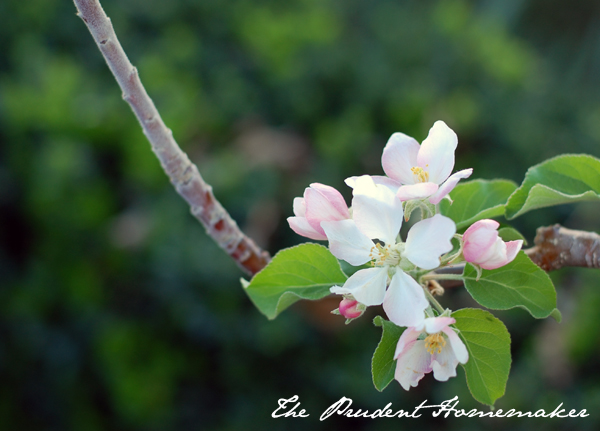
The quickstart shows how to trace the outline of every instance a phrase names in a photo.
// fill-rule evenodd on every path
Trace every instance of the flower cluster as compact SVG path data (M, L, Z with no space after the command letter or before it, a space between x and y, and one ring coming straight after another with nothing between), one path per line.
M361 176L348 178L345 183L352 188L352 203L350 209L340 193L332 187L315 183L305 190L304 197L294 199L294 217L287 218L290 226L297 234L316 240L327 240L332 255L358 268L342 286L333 286L330 292L344 296L336 313L345 316L348 322L361 316L367 307L381 305L390 321L406 329L400 337L394 357L397 361L395 377L406 391L431 370L437 380L444 381L456 375L457 363L467 363L468 353L455 328L449 326L455 323L448 309L444 311L427 286L442 277L433 272L441 267L466 262L473 264L481 275L481 269L495 269L512 261L520 249L523 241L504 242L498 235L498 222L491 220L478 220L461 235L457 234L455 222L440 213L438 204L445 199L461 179L467 178L473 173L471 168L454 173L454 154L458 140L456 135L443 121L437 121L422 144L402 133L393 133L383 151L382 164L386 176ZM400 229L415 209L421 209L422 219L411 226L404 242L400 237Z

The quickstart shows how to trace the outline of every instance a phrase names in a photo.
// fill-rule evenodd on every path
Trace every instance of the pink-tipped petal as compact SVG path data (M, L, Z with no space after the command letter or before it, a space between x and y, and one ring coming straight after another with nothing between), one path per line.
M388 141L384 149L382 157L382 166L387 176L403 184L414 184L414 176L411 168L417 166L417 157L420 147L416 140L402 133L394 133Z
M305 237L315 240L327 240L327 237L313 229L312 227L304 217L288 217L287 220L289 224L291 229L298 234Z
M451 377L456 377L456 368L458 364L458 361L451 347L449 346L445 346L440 353L434 353L432 356L431 366L435 379L439 381L447 381Z
M403 332L398 341L393 358L396 359L412 346L412 343L417 340L421 333L421 331L411 327L409 327Z
M411 185L404 185L399 188L396 195L401 201L406 201L414 199L423 199L428 197L435 193L438 189L438 185L434 183L430 182L424 183L419 183Z
M324 233L320 225L322 221L342 220L350 218L348 208L340 193L331 187L314 183L311 187L306 189L304 194L306 210L305 216L308 222L317 232Z
M401 271L397 271L393 276L383 302L383 307L390 321L399 326L415 327L421 324L425 318L424 313L429 304L426 298L422 287L410 276Z
M456 225L450 218L437 214L435 216L418 222L409 231L403 255L411 262L421 268L426 269L433 269L440 265L440 256L452 249L451 240L456 231Z
M507 255L507 263L509 263L513 261L516 257L516 256L521 249L523 244L523 240L514 240L516 241L512 241L506 242L507 250L506 249Z
M442 199L452 191L460 180L470 177L474 169L470 168L463 170L459 171L449 177L439 188L437 192L432 195L429 199L430 203L435 205L439 203Z
M340 192L336 189L330 186L325 185L318 183L310 183L310 188L319 192L332 207L338 212L340 217L346 218L350 218L348 207L343 197Z
M431 356L424 347L424 340L420 340L412 343L412 345L398 358L395 373L395 378L407 392L412 387L416 387L425 374L431 372Z
M431 128L427 137L423 142L419 151L417 158L418 165L429 173L429 181L439 184L446 180L452 171L454 166L454 153L457 147L458 139L455 133L442 121L437 121Z
M463 255L468 262L475 263L479 263L484 261L488 258L493 246L498 238L497 230L499 223L490 219L486 219L477 221L467 229L463 235Z
M296 217L305 217L306 209L305 199L304 198L296 197L293 201L293 211Z
M498 268L507 264L508 263L507 254L507 249L506 244L499 236L490 248L478 259L477 258L477 263L484 269L490 270Z
M329 248L332 254L338 258L344 260L350 264L356 266L361 265L371 260L370 251L374 247L374 243L360 231L352 220L343 220L339 221L325 221L321 224L326 234L329 241Z
M497 221L490 219L481 219L483 220L479 220L472 225L465 231L465 235L467 235L474 231L481 229L493 230L497 230L498 229L500 225Z

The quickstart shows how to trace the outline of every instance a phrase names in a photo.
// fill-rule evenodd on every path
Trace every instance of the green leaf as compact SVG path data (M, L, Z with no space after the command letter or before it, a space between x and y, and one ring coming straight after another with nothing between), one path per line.
M556 313L556 293L552 282L546 272L533 263L524 252L520 251L516 258L510 263L500 268L493 270L483 270L481 278L477 281L477 271L471 264L467 264L463 273L466 288L473 298L480 304L490 309L503 310L519 307L526 309L533 317L542 318L552 315L555 319L560 315Z
M449 195L453 201L452 205L447 199L440 202L440 212L455 221L458 231L465 229L478 220L496 217L504 215L504 205L509 197L516 189L517 185L511 181L505 180L475 180L459 184Z
M323 246L311 243L307 243L282 250L276 254L268 265L253 277L249 284L243 288L257 308L270 319L274 319L283 310L300 299L318 300L330 294L329 288L334 285L343 285L347 277L342 271L338 260Z
M372 375L375 388L382 392L394 378L396 362L393 357L399 339L405 328L399 327L393 323L384 319L380 316L376 316L373 322L376 326L382 327L382 337L374 353L372 360Z
M600 159L587 155L561 155L529 168L522 184L510 197L506 206L506 218L512 219L532 210L555 205L585 201L600 201Z
M463 367L466 373L467 384L472 395L479 402L492 406L497 399L504 395L511 364L510 345L510 336L504 324L490 313L479 309L462 309L453 313L452 317L456 319L455 327L460 330L459 335L465 344L469 354L469 360Z

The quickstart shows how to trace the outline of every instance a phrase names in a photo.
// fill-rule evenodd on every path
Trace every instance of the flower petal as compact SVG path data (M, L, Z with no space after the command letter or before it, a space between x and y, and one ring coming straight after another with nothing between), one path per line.
M479 220L468 228L463 235L463 255L468 262L478 263L484 261L491 256L489 253L498 238L497 230L499 226L499 222L489 219L485 219L483 220Z
M327 240L326 236L315 230L312 227L308 222L306 218L302 217L288 217L287 220L291 229L298 234L305 237L316 240Z
M431 218L420 221L413 226L408 233L403 257L407 258L414 264L424 269L433 269L440 265L440 256L452 249L451 239L456 231L456 225L450 218L437 214Z
M323 221L321 225L326 234L329 241L329 248L332 254L338 258L344 260L350 264L356 266L361 265L371 260L370 253L375 244L359 230L353 220L342 220L340 221Z
M293 211L296 217L305 217L306 209L306 205L305 200L304 198L296 197L293 201Z
M408 327L402 334L399 339L393 358L396 359L407 350L411 347L413 342L417 340L422 331L416 329L412 327Z
M507 247L505 242L499 237L497 237L494 243L476 262L484 269L488 269L489 270L498 268L507 264L508 263L507 254Z
M338 212L341 217L346 218L350 218L348 207L343 197L339 191L333 187L318 183L312 183L309 188L318 192L323 196L327 203Z
M306 188L304 195L306 210L305 216L311 226L318 232L323 233L320 224L323 221L341 220L350 218L349 210L342 196L337 190L332 187L316 183L312 183L310 188Z
M413 278L402 271L398 270L393 276L383 302L383 307L390 321L399 326L415 327L421 324L425 318L424 311L429 305L422 288Z
M447 381L451 377L456 377L456 368L459 362L456 357L451 346L447 344L440 353L434 353L432 356L431 368L432 367L435 379L439 381Z
M415 139L402 133L394 133L388 141L383 151L382 160L382 166L387 176L403 184L414 184L415 180L411 168L417 166L417 156L419 152L420 146Z
M416 387L425 374L431 371L431 356L425 348L423 339L412 343L408 349L398 358L395 373L395 378L407 392L412 387Z
M382 267L376 267L359 270L350 277L341 288L335 286L330 289L331 292L337 294L352 294L357 301L367 306L381 305L384 299L387 280L387 269Z
M363 176L358 178L355 182L354 195L352 203L353 213L353 219L361 232L371 239L376 238L385 242L385 244L395 244L403 219L402 202L386 187L376 185L371 178L367 176Z
M467 349L465 345L456 332L451 327L447 327L442 330L447 336L455 356L460 363L464 364L469 360L469 355Z
M459 171L449 177L440 187L437 192L432 195L429 199L429 202L434 205L439 203L442 199L452 191L458 182L462 179L470 177L474 169L470 168L463 170Z
M442 121L436 121L430 130L427 138L423 141L417 157L418 166L424 168L429 174L429 181L440 184L449 176L453 169L454 165L454 153L456 149L458 141L457 135Z
M411 185L407 185L401 186L398 190L396 195L401 201L405 201L413 199L423 199L428 197L435 193L438 189L438 185L434 183L430 182L424 183L419 183Z
M374 183L377 185L385 186L389 189L395 194L400 186L401 186L400 182L386 176L370 176ZM346 179L345 182L349 187L354 188L357 179L361 177L357 176L354 176Z
M523 244L523 240L514 240L516 241L512 241L506 242L507 250L507 257L508 263L512 262L515 258L518 253L521 249Z
M449 325L455 323L455 319L450 317L432 317L424 320L422 327L418 329L423 329L429 334L433 334L437 333L441 331Z

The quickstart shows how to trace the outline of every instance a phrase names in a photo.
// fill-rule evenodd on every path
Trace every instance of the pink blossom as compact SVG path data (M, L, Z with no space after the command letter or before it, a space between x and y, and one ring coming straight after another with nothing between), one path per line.
M366 308L364 305L360 304L357 300L350 298L344 298L340 303L338 310L339 310L339 313L347 319L354 319L360 317L364 312Z
M325 185L317 183L313 183L305 190L303 198L295 198L293 204L293 208L295 216L287 219L290 226L297 234L316 240L326 240L327 236L321 226L321 222L326 221L338 221L350 218L349 209L342 196L335 188Z
M405 390L415 387L424 375L432 371L436 380L441 381L446 381L451 377L456 376L456 368L459 362L465 364L469 357L466 347L453 328L448 325L456 323L454 318L439 316L425 319L420 325L407 328L400 337L394 356L397 361L395 374L395 378Z
M456 134L442 121L437 121L430 130L428 135L421 145L413 138L401 133L394 133L390 138L384 149L382 160L383 168L388 177L396 183L398 198L403 201L429 198L430 204L437 204L451 191L461 179L467 178L472 174L472 169L466 169L450 175L454 167L454 154L458 141Z
M499 237L498 232L499 223L493 220L486 219L477 221L466 230L463 236L463 255L466 261L480 266L481 268L489 270L499 268L509 263L514 259L521 248L523 241L519 240L505 242Z

